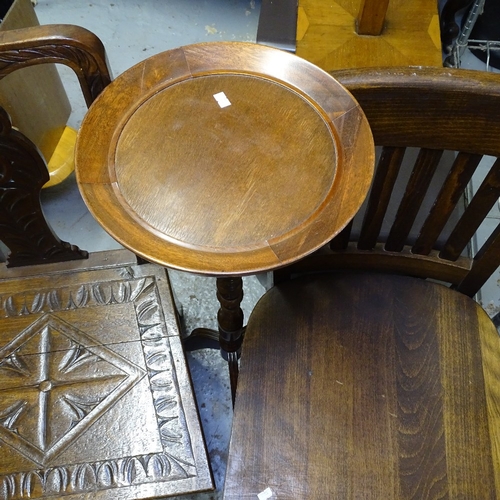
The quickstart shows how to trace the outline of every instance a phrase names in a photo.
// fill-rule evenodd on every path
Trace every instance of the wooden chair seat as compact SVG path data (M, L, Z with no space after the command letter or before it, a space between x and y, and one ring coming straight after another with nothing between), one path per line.
M495 480L500 481L500 364L500 340L493 324L476 302L441 285L411 277L365 273L351 274L309 275L274 287L259 302L252 314L247 327L238 386L225 495L227 499L254 498L269 486L278 499L351 499L495 498Z

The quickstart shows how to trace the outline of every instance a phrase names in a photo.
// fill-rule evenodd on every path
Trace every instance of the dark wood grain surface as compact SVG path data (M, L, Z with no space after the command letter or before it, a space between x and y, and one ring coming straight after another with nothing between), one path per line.
M305 277L273 288L256 307L249 322L243 349L225 493L227 499L253 498L269 486L278 499L332 498L415 499L445 498L494 499L500 473L498 452L500 399L499 370L500 340L494 327L484 312L474 301L443 286L407 277L356 274L339 276ZM489 384L485 393L485 376Z

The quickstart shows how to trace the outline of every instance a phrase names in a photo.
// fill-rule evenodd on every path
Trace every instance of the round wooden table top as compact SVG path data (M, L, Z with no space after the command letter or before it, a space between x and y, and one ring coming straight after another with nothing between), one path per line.
M170 267L214 276L243 275L278 268L299 259L319 248L337 234L351 219L362 204L371 183L374 161L374 146L368 123L357 102L335 79L312 64L291 54L257 44L237 42L214 42L183 47L152 56L123 73L102 92L85 117L77 140L75 166L78 184L87 206L98 221L116 240L146 260Z

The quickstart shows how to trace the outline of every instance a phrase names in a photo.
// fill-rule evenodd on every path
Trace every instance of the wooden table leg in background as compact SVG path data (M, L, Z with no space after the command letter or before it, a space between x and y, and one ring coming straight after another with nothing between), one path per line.
M357 20L357 31L358 35L368 35L377 36L382 33L384 26L385 18L389 2L389 0L362 0Z
M238 360L240 353L244 332L243 321L244 317L243 312L240 306L243 296L242 277L231 278L217 278L217 297L221 306L218 312L219 338L221 352L224 358L227 358L229 368L231 391L233 406L235 398L238 373Z
M217 296L220 306L217 317L218 321L218 331L206 328L197 328L187 337L183 340L184 349L191 351L203 348L219 348L224 359L228 361L232 401L234 405L238 373L238 362L245 329L243 325L244 315L240 306L243 298L242 277L225 277L216 279Z

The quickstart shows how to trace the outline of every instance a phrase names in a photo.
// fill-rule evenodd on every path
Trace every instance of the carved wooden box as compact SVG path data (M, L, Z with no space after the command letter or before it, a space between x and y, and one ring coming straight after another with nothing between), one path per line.
M13 278L7 276L25 271L2 270L7 277L0 279L0 499L59 497L113 499L161 497L193 491L212 489L213 485L180 339L178 326L167 276L163 269L152 265L113 266L112 261L100 269L78 270L84 263L76 261L57 266L57 272ZM51 265L39 269L56 269Z

